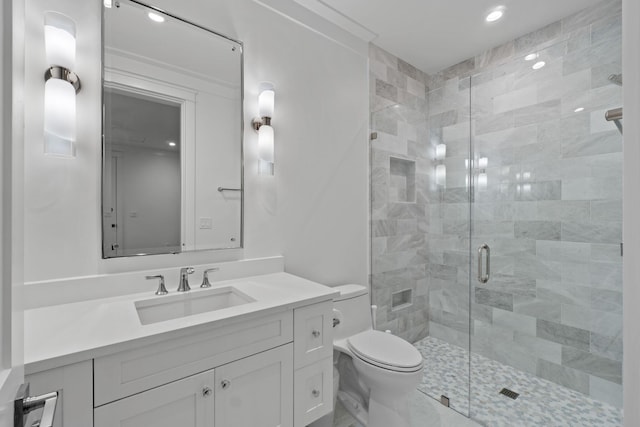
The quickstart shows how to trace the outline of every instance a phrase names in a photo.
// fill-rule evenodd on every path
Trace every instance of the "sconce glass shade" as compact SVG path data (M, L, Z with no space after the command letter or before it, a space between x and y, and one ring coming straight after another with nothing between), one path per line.
M436 145L436 159L439 160L444 160L446 156L446 145L444 144L440 144Z
M437 185L440 186L444 186L446 182L446 166L444 165L438 165L436 166L435 175L435 180Z
M76 58L76 27L74 21L62 14L55 12L45 12L45 27L44 25L46 59L49 66L55 65L72 70L75 68Z
M480 169L484 169L487 168L488 164L488 158L486 157L482 157L478 159L478 166Z
M272 118L274 113L274 109L275 93L273 84L266 82L260 83L258 100L259 108L259 116Z
M54 76L50 74L46 78L44 101L44 132L45 154L64 157L75 157L76 124L76 92L79 87L79 80L76 86L58 75ZM70 72L75 68L76 54L76 27L74 21L62 14L55 12L46 12L44 29L46 58L49 67L61 67L66 70L62 73L66 76L65 72Z
M56 156L71 157L75 156L75 151L74 142L76 138L76 93L74 87L69 83L63 80L57 79L50 79L45 84L45 104L44 113L45 153Z
M272 127L268 125L263 125L259 128L258 135L258 144L259 158L264 161L269 162L274 162L274 131Z
M478 187L480 191L484 191L487 189L488 181L487 174L485 173L479 173L478 178Z

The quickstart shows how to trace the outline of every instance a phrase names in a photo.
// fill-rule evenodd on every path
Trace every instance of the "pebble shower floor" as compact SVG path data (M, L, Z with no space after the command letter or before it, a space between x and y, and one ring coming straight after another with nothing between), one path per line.
M566 427L570 426L591 427L622 427L622 410L611 405L592 399L585 395L476 354L472 354L471 387L469 387L469 352L464 349L444 342L432 337L428 337L413 344L422 354L425 360L425 366L422 383L417 387L420 391L438 400L442 394L449 397L451 408L466 415L470 413L471 418L484 425L491 427L542 427ZM499 393L505 387L520 394L516 401ZM471 389L471 399L470 406L468 396Z

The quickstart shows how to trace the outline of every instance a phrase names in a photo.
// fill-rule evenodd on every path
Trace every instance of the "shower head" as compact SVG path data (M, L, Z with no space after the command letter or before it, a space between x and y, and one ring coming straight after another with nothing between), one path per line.
M617 85L622 86L622 74L612 74L608 76L608 80Z

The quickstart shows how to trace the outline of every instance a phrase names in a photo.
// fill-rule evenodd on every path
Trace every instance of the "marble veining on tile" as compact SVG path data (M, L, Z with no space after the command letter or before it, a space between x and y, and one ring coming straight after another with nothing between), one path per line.
M378 138L371 141L372 257L371 285L379 329L389 329L412 342L430 336L463 348L473 341L475 354L571 391L562 399L547 402L551 408L574 405L572 392L615 405L621 405L622 314L622 259L618 250L622 235L622 139L614 126L603 119L605 110L622 105L621 88L608 82L608 75L621 73L621 0L605 0L589 8L464 61L430 76L371 43L371 125ZM485 285L477 282L476 250L484 242L491 246L491 278ZM391 293L410 288L418 298L410 308L391 310ZM490 419L506 408L518 417L522 410L518 405L491 407L489 397L483 413ZM556 425L540 410L529 418L530 425ZM524 56L535 51L547 65L534 71ZM453 351L447 378L452 382L465 372L457 370ZM445 159L436 158L436 145L446 144ZM447 168L444 180L437 177L436 166ZM591 426L588 412L579 421ZM486 158L488 164L480 170L479 158Z

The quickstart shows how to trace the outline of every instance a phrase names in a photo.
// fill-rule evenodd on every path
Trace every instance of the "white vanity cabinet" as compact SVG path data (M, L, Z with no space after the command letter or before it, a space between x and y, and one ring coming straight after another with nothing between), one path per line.
M294 423L296 427L305 426L334 410L333 408L333 301L328 301L306 306L294 310L294 363L295 367L294 388Z
M161 333L150 333L138 339L120 342L114 347L104 347L87 350L88 358L81 362L29 374L26 380L31 381L32 394L61 390L55 427L303 427L332 411L333 376L332 303L328 295L305 305L303 301L262 311L257 311L178 329L166 329Z
M288 344L220 367L215 370L215 427L293 427L293 356L292 345Z
M288 344L222 366L218 368L188 377L99 407L95 409L95 427L178 427L254 427L258 426L271 427L292 427L292 345Z
M213 401L214 397L212 389L214 385L214 374L212 370L176 381L118 401L95 408L94 414L95 422L94 427L178 427L207 427L212 425L214 405Z

